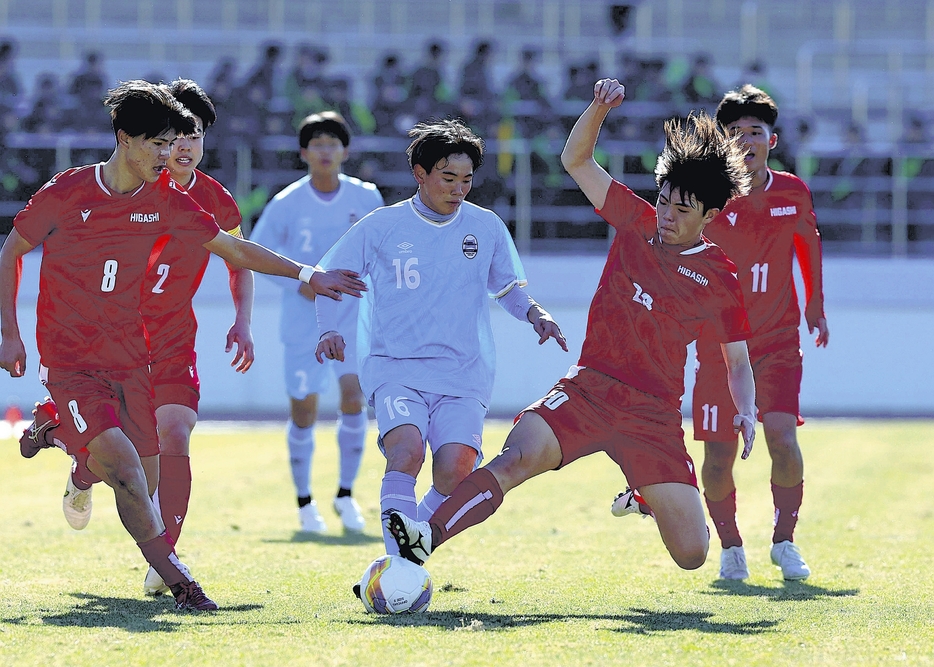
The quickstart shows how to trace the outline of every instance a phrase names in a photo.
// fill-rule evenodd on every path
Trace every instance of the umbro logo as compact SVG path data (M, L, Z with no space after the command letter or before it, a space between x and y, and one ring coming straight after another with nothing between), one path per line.
M87 221L88 218L91 213L91 212L90 208L89 210L82 210L81 212L81 216L83 220L83 221Z
M404 253L410 253L412 248L414 247L414 244L407 242L402 242L396 246Z
M731 213L727 213L727 218L731 226L735 226L737 221L738 215L736 212L729 212Z

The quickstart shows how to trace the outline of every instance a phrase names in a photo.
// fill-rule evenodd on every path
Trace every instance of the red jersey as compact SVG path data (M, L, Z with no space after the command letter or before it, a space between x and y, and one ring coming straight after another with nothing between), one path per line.
M682 394L687 345L696 338L706 324L721 343L747 339L750 330L734 266L719 248L703 239L700 245L687 249L662 244L655 230L655 208L618 181L612 181L603 210L597 211L617 232L589 311L587 330L579 365L594 369L679 407Z
M176 237L170 237L159 257L146 275L143 291L141 310L149 337L152 362L160 361L187 353L194 349L197 323L191 302L200 285L209 260L210 252L201 245L196 245ZM218 181L196 170L186 192L206 211L212 214L220 229L240 238L241 214L233 197Z
M81 370L123 370L147 366L149 357L143 321L139 311L143 280L156 238L169 233L187 243L200 246L214 238L219 231L212 218L164 172L156 183L145 183L129 194L112 193L103 181L102 164L73 168L54 176L13 220L18 233L32 245L43 245L37 313L37 342L42 364L48 367Z
M800 314L793 276L793 256L797 255L803 276L806 295L806 316L808 323L816 326L816 320L824 316L823 305L821 259L821 244L810 191L803 181L791 174L769 170L767 183L748 195L732 200L705 229L705 234L720 247L736 265L752 331L749 343L751 352L766 352L775 347L798 346ZM720 356L720 349L711 338L704 334L698 344L698 353L701 363L711 355Z

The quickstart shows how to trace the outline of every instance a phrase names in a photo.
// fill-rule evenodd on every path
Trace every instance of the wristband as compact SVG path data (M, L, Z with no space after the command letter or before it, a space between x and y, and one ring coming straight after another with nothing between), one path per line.
M304 265L301 269L298 278L302 283L310 284L312 277L317 270L317 268L313 266Z

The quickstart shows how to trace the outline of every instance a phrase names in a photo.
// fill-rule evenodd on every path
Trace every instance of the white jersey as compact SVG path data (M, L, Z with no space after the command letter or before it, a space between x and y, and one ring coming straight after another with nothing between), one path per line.
M250 236L251 240L299 262L315 266L333 244L361 218L385 203L376 185L339 173L340 186L338 193L330 200L322 199L314 190L307 175L286 187L267 204ZM319 336L313 302L298 293L299 283L293 279L267 275L283 288L280 328L280 338L285 345L316 346ZM353 305L341 311L346 321L356 321L359 300L348 298Z
M368 353L363 359L360 379L365 395L371 399L376 388L387 382L399 383L414 389L451 396L477 398L485 407L489 404L495 370L495 352L489 312L488 297L500 297L515 286L526 284L523 268L513 242L503 221L493 212L464 201L454 218L445 223L434 223L415 211L411 198L397 204L381 208L362 219L337 242L319 263L324 269L345 268L369 277L370 291L366 298L369 335Z

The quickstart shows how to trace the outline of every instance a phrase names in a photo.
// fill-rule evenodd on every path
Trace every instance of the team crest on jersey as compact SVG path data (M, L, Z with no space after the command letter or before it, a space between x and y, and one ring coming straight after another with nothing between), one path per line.
M478 253L478 240L474 235L469 234L463 239L462 246L462 250L464 254L468 259L472 259L476 257Z
M731 213L727 213L727 218L730 224L730 225L735 227L737 221L738 215L736 212L729 212Z

